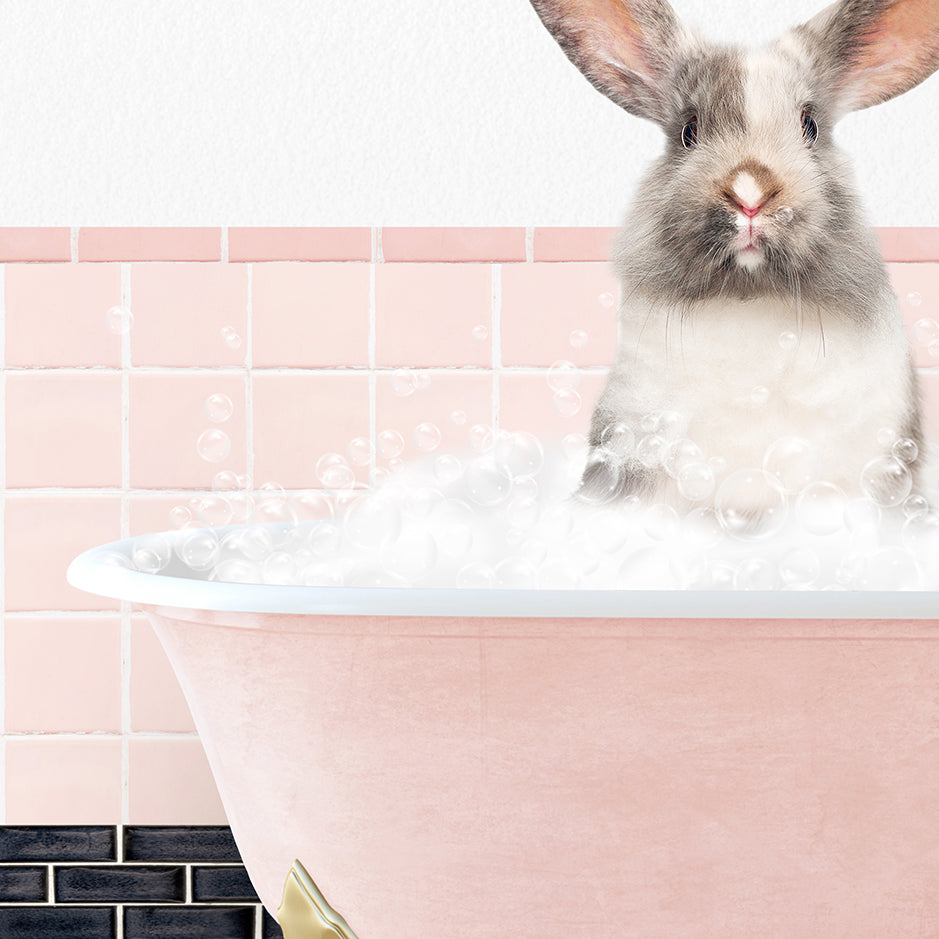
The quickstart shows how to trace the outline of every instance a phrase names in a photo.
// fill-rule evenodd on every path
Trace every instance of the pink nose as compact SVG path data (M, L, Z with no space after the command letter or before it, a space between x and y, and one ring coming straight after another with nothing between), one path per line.
M762 202L756 206L752 206L738 201L737 204L739 208L747 217L752 218L756 216L760 211L764 203Z

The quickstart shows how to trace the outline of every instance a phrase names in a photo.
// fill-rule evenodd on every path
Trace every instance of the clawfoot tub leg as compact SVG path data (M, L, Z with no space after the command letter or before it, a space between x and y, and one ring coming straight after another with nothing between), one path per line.
M356 939L355 935L342 917L331 908L299 860L295 861L285 881L282 901L278 909L278 920L286 939Z

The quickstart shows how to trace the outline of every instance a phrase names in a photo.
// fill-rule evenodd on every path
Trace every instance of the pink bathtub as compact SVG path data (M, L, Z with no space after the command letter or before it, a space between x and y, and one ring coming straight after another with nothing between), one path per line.
M267 909L276 912L292 862L299 858L347 929L303 934L365 939L612 939L937 937L939 931L939 597L934 593L401 590L233 585L131 571L110 561L126 544L92 550L73 562L68 579L79 588L139 603L154 623L185 690L247 869Z

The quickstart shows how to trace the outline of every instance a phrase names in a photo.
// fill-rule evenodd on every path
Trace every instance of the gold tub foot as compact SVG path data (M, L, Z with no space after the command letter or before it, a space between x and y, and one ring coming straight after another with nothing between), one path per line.
M282 901L278 909L278 920L286 939L356 939L355 935L342 917L331 908L299 860L295 860L285 882Z

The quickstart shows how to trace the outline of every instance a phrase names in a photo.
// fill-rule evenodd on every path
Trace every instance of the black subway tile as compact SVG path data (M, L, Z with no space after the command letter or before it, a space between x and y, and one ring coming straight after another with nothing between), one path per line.
M103 908L47 907L40 908L18 907L0 907L0 935L6 939L114 939L116 922L114 909Z
M282 930L276 919L269 914L267 910L263 910L262 935L263 939L284 939Z
M209 902L219 900L251 902L260 902L244 867L192 867L192 898L194 902Z
M0 867L0 901L7 902L26 902L41 903L47 899L47 869L43 867L27 867Z
M0 826L0 861L116 861L116 835L114 826Z
M124 858L129 861L212 862L242 862L229 827L217 826L184 827L140 826L127 826L124 830Z
M124 939L215 939L253 939L255 932L255 911L254 907L238 908L184 906L180 907L124 907Z
M56 903L96 903L107 902L118 903L141 902L184 902L186 898L185 871L184 867L153 867L122 865L109 867L78 867L56 868L54 894Z

